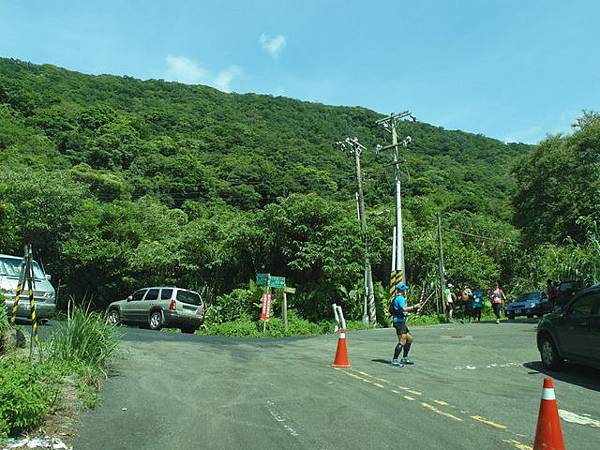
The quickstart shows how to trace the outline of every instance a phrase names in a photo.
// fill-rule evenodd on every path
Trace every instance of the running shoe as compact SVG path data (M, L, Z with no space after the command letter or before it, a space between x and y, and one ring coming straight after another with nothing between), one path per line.
M411 360L407 358L403 358L400 360L401 364L406 365L414 365L415 363Z
M500 323L499 319L496 319L496 324L499 324Z
M395 367L403 367L403 365L400 361L396 359L392 359L391 361L391 365Z

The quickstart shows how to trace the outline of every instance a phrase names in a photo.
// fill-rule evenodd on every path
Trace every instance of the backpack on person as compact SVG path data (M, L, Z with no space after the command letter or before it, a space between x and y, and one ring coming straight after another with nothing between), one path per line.
M388 308L388 312L390 316L395 317L404 317L404 313L402 308L399 308L396 306L395 297L390 301Z

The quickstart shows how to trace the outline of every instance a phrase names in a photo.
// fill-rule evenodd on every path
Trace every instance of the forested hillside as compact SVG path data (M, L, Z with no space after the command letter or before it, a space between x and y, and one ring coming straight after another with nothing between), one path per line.
M339 296L362 283L362 247L354 200L355 183L353 160L335 148L333 142L354 135L371 150L363 156L364 184L376 281L385 282L390 258L393 190L389 153L372 151L378 143L386 144L390 136L374 124L382 115L360 107L335 107L284 98L250 94L226 94L211 88L154 80L142 81L127 77L85 75L48 65L41 66L0 58L0 150L3 177L0 181L0 252L18 254L25 239L33 243L35 254L60 284L63 295L93 293L99 306L124 295L135 288L154 283L171 283L199 288L206 285L218 296L247 285L257 272L265 271L286 276L298 289L295 307L308 318L328 314L332 300L360 309L353 299ZM403 155L402 177L405 213L407 271L410 282L429 286L437 271L435 229L438 213L443 213L447 277L456 283L523 283L518 261L523 255L518 231L512 224L515 184L510 165L530 148L458 131L450 131L420 122L403 123L400 135L410 134L414 142Z

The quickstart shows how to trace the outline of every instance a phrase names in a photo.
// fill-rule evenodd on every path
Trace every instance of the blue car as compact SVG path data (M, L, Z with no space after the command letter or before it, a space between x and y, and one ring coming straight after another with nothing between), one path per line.
M548 300L547 294L543 291L533 291L524 293L521 295L515 301L505 306L505 313L508 319L513 319L519 316L526 316L531 319L535 316L542 317L543 315L552 311L552 306Z

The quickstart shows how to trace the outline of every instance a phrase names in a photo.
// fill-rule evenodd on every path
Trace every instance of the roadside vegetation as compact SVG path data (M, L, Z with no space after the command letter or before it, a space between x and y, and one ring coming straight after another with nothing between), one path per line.
M0 379L0 438L27 432L43 424L46 417L63 404L63 387L67 379L76 386L79 403L84 407L96 406L98 389L109 368L110 361L118 351L118 336L114 327L106 322L102 316L79 307L74 307L63 321L59 322L49 339L34 347L34 354L30 356L28 349L15 348L13 335L17 329L9 324L4 309L0 308Z
M362 156L370 257L372 262L379 325L386 325L391 234L394 223L392 175L388 155L370 150L390 139L384 130L373 125L382 115L364 108L334 107L274 96L226 94L207 87L115 76L90 76L47 65L42 66L0 57L0 147L4 177L0 181L0 251L19 255L24 242L31 242L36 256L61 285L61 297L93 295L96 311L142 287L168 284L198 290L207 287L214 295L205 333L232 333L236 327L255 334L260 298L249 282L261 271L283 276L297 291L290 299L295 330L309 334L328 327L322 321L332 320L332 302L341 305L348 321L362 318L364 244L355 212L353 159L331 147L344 136L357 136L368 149ZM419 121L401 124L399 134L412 136L412 145L403 150L402 180L406 265L410 301L433 292L438 281L437 217L441 214L446 277L455 287L480 285L487 292L497 281L508 295L544 287L546 279L582 278L586 283L600 280L600 255L597 228L600 218L600 116L585 111L574 125L572 134L549 136L535 146L500 141L468 133L446 130ZM439 303L432 299L420 314L435 322ZM280 327L274 319L269 332L279 335ZM275 299L275 318L282 316Z

